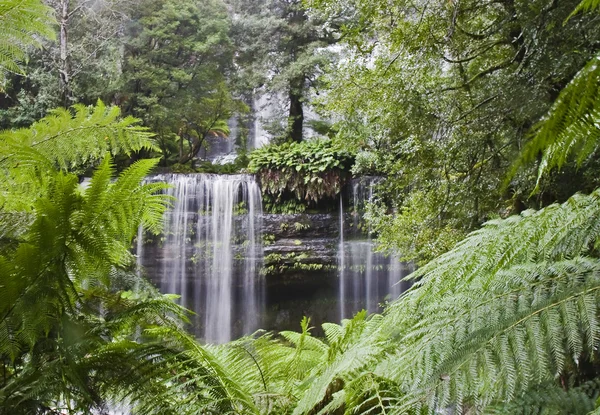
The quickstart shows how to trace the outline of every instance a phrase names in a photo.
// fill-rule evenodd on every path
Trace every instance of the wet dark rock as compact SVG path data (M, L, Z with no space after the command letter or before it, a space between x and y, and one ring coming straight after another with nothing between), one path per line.
M263 216L264 270L267 280L267 285L288 285L297 283L308 284L323 284L326 278L335 278L337 270L337 246L339 231L337 215L327 214L296 214L282 215L268 214Z
M274 235L276 239L285 238L300 238L304 237L317 238L330 238L337 239L339 232L338 214L263 214L263 234L269 234Z

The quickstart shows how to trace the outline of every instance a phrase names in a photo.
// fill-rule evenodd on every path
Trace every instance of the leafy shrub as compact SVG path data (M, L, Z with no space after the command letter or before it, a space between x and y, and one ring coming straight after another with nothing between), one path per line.
M272 145L264 147L253 152L250 157L249 171L257 174L262 186L263 193L274 198L276 203L291 197L311 203L316 203L325 198L332 198L339 194L345 181L349 175L350 169L354 161L354 155L337 145L333 141L324 139L315 139L297 143L287 143L280 145Z

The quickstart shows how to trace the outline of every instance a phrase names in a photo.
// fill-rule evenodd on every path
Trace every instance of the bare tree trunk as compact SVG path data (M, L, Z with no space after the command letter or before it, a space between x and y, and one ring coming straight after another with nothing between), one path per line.
M60 77L60 91L62 104L65 106L69 106L74 102L71 87L71 68L68 47L68 36L69 10L70 0L60 0L60 18L59 22L60 26L60 33L59 37L60 53L59 71Z
M290 141L299 142L303 140L303 131L304 115L302 98L303 100L303 87L304 79L295 79L290 86L289 96L290 102L288 120L288 132Z

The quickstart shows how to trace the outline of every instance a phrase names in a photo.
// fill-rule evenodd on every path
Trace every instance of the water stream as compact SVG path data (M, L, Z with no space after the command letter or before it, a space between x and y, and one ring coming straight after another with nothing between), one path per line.
M342 200L340 200L340 240L338 248L339 286L339 306L341 319L350 317L360 310L365 309L370 313L381 312L383 302L394 300L409 288L410 283L400 281L412 271L410 264L402 263L397 257L376 252L370 229L364 224L362 220L366 204L373 199L374 189L379 179L375 177L364 177L352 180L349 187L350 194L348 198L352 201L351 212L345 212ZM352 221L347 221L347 213L351 214Z

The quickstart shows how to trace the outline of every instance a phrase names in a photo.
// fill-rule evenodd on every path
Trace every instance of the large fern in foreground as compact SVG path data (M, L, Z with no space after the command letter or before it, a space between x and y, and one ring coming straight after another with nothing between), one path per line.
M600 234L600 190L589 196L576 196L564 205L552 206L542 211L489 224L468 238L454 249L417 272L421 279L419 287L388 309L383 325L394 328L388 334L397 341L397 349L380 364L380 374L406 387L406 396L397 404L400 411L425 405L432 411L451 406L482 412L488 404L510 401L522 395L532 386L561 379L564 388L575 385L578 371L594 365L599 338L600 262L594 249Z
M134 271L134 259L129 250L132 239L140 226L149 231L158 232L169 200L163 195L164 184L141 182L156 164L156 160L143 160L135 163L116 178L111 156L153 148L151 136L134 118L121 118L118 107L107 107L100 102L94 107L75 106L71 109L58 109L29 128L0 132L0 362L2 369L0 380L0 414L104 413L112 404L125 405L138 413L257 413L243 389L231 380L215 358L185 333L186 312L169 297L161 295ZM0 70L20 71L18 64L25 56L24 46L36 43L36 35L50 35L48 9L38 0L0 0ZM97 168L88 186L81 186L77 175L95 164Z
M161 183L141 183L157 160L142 160L132 165L115 179L110 157L106 157L96 171L87 187L80 186L75 175L58 170L45 170L45 184L28 214L30 221L17 239L0 249L0 273L3 288L0 292L0 357L5 364L4 376L0 383L0 413L87 413L113 403L125 403L141 413L200 413L208 411L219 413L255 413L252 402L241 388L226 375L219 362L184 332L185 312L167 296L161 296L133 271L134 259L129 250L132 239L140 225L151 231L158 231L162 223L162 215L169 201L160 191L166 186Z
M163 183L143 183L144 178L156 164L157 160L137 161L116 178L110 154L128 153L152 146L149 133L137 125L137 119L120 119L118 110L99 103L95 108L76 107L74 115L62 109L27 129L0 133L0 172L4 180L1 185L0 233L0 359L4 365L3 377L0 381L0 413L88 413L114 403L125 403L143 413L196 413L210 411L221 413L255 412L244 392L224 374L217 360L184 333L185 313L170 297L161 296L134 272L134 258L130 252L131 241L141 226L150 232L158 232L162 225L162 216L170 200L162 193ZM99 162L89 184L82 186L76 173L88 162Z
M597 395L597 389L576 390L586 378L595 379L597 354L600 341L600 262L597 249L600 241L600 189L589 196L577 195L564 204L551 206L538 212L529 211L517 217L491 222L471 235L454 249L417 271L412 277L419 279L414 289L388 307L384 315L371 317L365 330L345 345L339 354L309 376L293 413L326 413L342 410L348 414L387 413L433 413L452 408L460 413L483 413L519 401L550 408L550 399L546 405L541 392L555 387L569 396L587 396L589 400L579 407L589 409Z
M152 135L144 128L139 125L139 121L131 117L121 118L118 106L107 107L100 100L96 106L89 107L78 105L71 110L58 109L26 129L0 131L0 220L0 243L12 233L17 232L27 223L28 215L37 199L45 190L52 175L46 173L59 169L65 172L74 172L79 173L84 170L84 166L99 163L108 151L112 154L129 154L144 149L154 149ZM20 197L13 197L16 193Z

